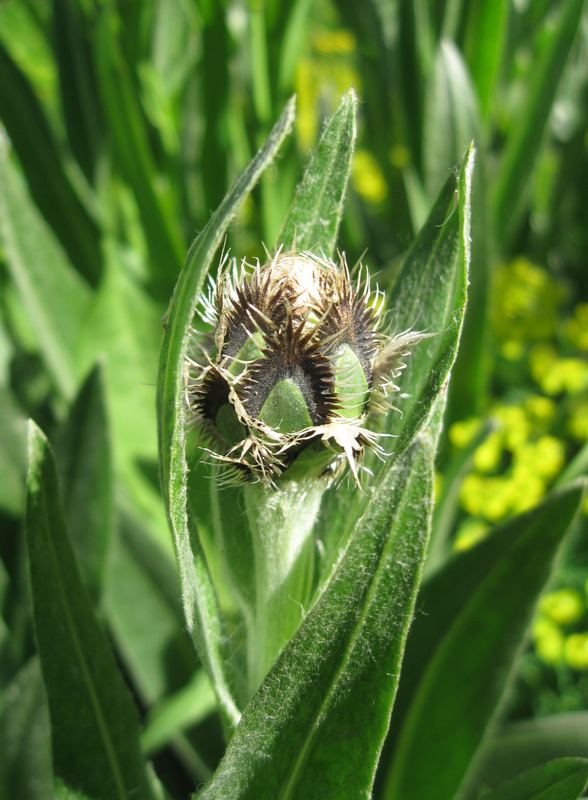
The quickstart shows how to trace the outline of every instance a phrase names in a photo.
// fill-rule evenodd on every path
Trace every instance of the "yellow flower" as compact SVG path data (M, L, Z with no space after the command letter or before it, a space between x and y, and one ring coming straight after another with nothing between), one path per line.
M533 622L532 635L537 655L543 662L551 665L555 665L561 662L564 646L564 637L558 626L552 621L540 615Z
M582 596L576 590L569 588L565 588L545 594L541 599L539 606L540 610L543 614L554 622L560 625L571 625L579 621L585 613L585 605Z
M580 633L576 634L572 634L566 638L564 645L564 657L568 664L573 668L580 671L588 670L588 633Z

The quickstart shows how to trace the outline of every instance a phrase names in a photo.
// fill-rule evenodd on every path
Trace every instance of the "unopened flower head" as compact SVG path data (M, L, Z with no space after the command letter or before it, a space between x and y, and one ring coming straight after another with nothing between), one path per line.
M357 279L352 280L344 256L337 262L306 252L278 253L265 264L250 264L225 258L198 310L208 331L193 330L187 398L193 424L207 442L206 450L227 467L226 481L260 480L271 485L303 452L309 464L323 464L326 471L347 464L356 478L366 447L384 453L377 434L365 426L370 414L386 412L410 347L426 335L411 331L388 337L380 331L385 297L377 287L372 291L368 269L360 266Z

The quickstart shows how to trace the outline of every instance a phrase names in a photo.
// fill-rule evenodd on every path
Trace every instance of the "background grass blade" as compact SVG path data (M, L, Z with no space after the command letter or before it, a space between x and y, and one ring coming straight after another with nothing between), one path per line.
M570 51L578 30L584 0L566 0L556 12L556 21L550 18L545 21L541 45L536 67L531 72L530 85L527 91L527 101L509 135L494 188L492 199L493 223L500 237L499 243L502 249L506 250L516 231L528 192L530 178L543 141L543 135L546 129L556 94Z
M479 128L477 101L465 63L457 48L451 41L442 40L437 49L435 67L428 79L425 98L425 118L423 152L423 169L429 197L433 201L446 180L448 174L455 164L460 162L470 143L478 140Z
M89 39L84 23L84 16L81 5L77 0L53 0L53 23L55 42L55 53L59 74L60 92L68 135L68 140L74 154L88 181L93 183L96 164L103 138L102 111L99 104Z
M130 694L119 671L107 641L94 615L89 598L82 584L75 558L66 530L53 456L43 433L31 422L29 426L29 463L26 526L36 639L48 696L52 727L53 760L56 777L98 800L127 800L128 795L146 800L152 797L140 748L137 712Z
M90 374L81 389L73 405L68 418L58 435L56 446L65 513L72 542L86 587L93 601L97 603L101 595L107 554L114 524L112 476L109 430L105 404L104 389L101 366L97 366Z
M320 143L307 168L275 246L283 245L285 253L295 246L297 250L309 250L320 246L320 252L330 257L334 250L343 211L346 189L352 166L356 135L357 95L350 89L323 133Z
M67 399L71 398L75 392L77 380L76 354L81 327L92 297L92 291L86 282L74 271L51 230L46 225L28 196L23 180L9 158L4 145L0 150L0 231L10 276L21 297L37 339L38 347L56 386Z
M582 793L588 781L588 759L559 759L530 771L484 795L487 800L576 800Z
M98 230L81 204L64 170L58 147L43 110L29 83L0 43L0 115L19 158L33 197L44 217L52 228L77 269L93 286L97 283L101 269L101 263Z
M198 796L203 800L231 797L235 800L285 800L333 796L360 797L370 793L376 762L387 726L396 687L407 629L411 618L430 522L430 513L433 448L430 437L421 437L391 465L383 482L373 496L330 584L270 671L259 692L251 702L210 785ZM369 725L364 725L364 708L373 710Z
M404 797L419 800L430 797L432 792L441 800L452 798L465 777L473 757L508 685L508 679L538 596L549 577L555 555L562 539L573 519L583 496L583 485L576 484L554 494L539 507L510 525L511 536L506 540L504 530L499 533L505 547L499 558L486 567L476 557L455 558L436 579L446 588L441 613L450 623L447 627L437 619L438 632L433 633L433 642L425 642L429 655L421 651L423 668L417 682L409 670L415 655L407 660L408 681L417 685L410 699L409 709L403 720L384 794L386 800ZM431 618L420 624L426 628L434 621L437 605L431 605L423 593L421 610ZM468 568L473 560L477 563L477 582L473 585L474 575ZM414 638L424 644L426 637L415 627ZM438 604L441 596L438 585L432 597ZM484 550L494 550L489 542Z
M118 21L112 4L108 3L101 11L98 22L96 50L98 85L107 120L116 150L116 157L124 174L132 187L141 216L149 250L152 285L156 293L163 298L167 297L181 266L184 249L183 239L177 221L177 209L173 208L172 198L161 190L162 182L158 180L153 156L143 116L120 44L114 34Z
M184 608L189 630L194 639L199 653L211 676L225 715L235 725L240 715L223 674L219 649L222 636L215 595L197 534L191 535L186 509L186 493L185 366L185 357L189 339L189 328L211 264L232 219L268 164L272 161L293 125L295 102L293 98L287 105L263 147L237 180L205 228L191 246L174 292L166 320L166 328L161 350L157 398L162 489L172 528L180 568Z

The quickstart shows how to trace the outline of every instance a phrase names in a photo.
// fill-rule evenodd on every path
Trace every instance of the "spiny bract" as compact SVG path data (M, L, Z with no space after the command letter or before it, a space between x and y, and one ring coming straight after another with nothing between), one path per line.
M283 253L279 250L264 266L223 258L216 281L211 281L208 295L202 298L198 311L206 330L192 329L187 400L193 423L207 442L207 452L227 467L225 482L259 480L271 485L304 452L299 462L310 468L333 472L347 462L357 482L359 464L367 446L381 455L380 435L366 428L368 414L389 410L389 394L398 388L393 382L399 375L409 348L427 334L409 331L390 337L379 332L385 296L377 287L372 293L368 270L360 265L358 278L353 283L343 255L338 263L310 252Z

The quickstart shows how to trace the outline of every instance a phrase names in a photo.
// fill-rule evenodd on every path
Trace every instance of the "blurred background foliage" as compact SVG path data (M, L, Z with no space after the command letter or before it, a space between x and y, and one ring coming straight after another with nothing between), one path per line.
M276 240L308 154L343 93L353 84L361 100L358 147L340 244L351 264L362 256L388 290L440 187L473 138L476 143L470 296L462 345L454 371L439 464L434 536L429 562L431 570L455 549L471 548L496 523L532 507L554 486L588 471L588 151L588 16L582 0L402 0L355 2L347 0L1 0L0 5L0 675L5 728L14 686L37 686L29 660L34 650L22 529L26 448L23 419L30 416L47 432L57 452L72 535L87 583L147 722L144 744L174 797L211 774L223 747L211 694L184 629L172 549L158 488L154 389L162 320L188 245L265 138L292 92L299 98L295 134L232 226L227 245L236 256L259 257ZM588 708L588 520L581 518L550 592L542 598L509 710L513 720ZM89 473L87 453L100 454L100 469ZM99 500L84 494L84 479Z

